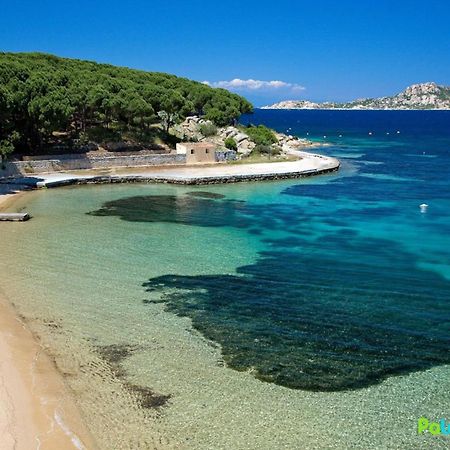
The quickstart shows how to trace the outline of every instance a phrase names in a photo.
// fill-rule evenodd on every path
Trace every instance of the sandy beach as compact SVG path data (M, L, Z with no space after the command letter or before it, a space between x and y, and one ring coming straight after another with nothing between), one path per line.
M0 450L22 450L39 449L43 450L80 449L92 449L97 447L85 426L73 399L62 377L37 340L28 329L24 321L18 316L11 303L0 290L0 352L2 356L0 363ZM7 207L23 192L4 194L0 196L0 210Z

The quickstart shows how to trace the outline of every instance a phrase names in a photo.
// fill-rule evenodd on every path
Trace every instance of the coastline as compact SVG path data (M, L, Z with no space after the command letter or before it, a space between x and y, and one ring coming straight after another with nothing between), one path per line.
M3 356L0 366L0 405L1 449L28 450L33 448L54 449L89 449L96 448L93 439L84 424L79 411L61 376L50 359L8 301L0 291L0 350Z
M59 449L95 449L96 445L82 418L79 410L60 373L25 323L18 315L11 302L0 289L0 351L2 355L0 366L0 450ZM0 195L0 211L10 206L25 192L18 192Z
M266 181L307 177L324 174L338 170L340 166L339 159L303 151L290 152L301 158L295 161L283 162L255 163L237 165L229 164L196 165L188 166L151 166L117 167L106 169L93 169L71 170L38 173L19 176L12 179L12 183L30 188L47 188L71 185L84 184L133 183L162 183L194 185L220 184L253 181Z

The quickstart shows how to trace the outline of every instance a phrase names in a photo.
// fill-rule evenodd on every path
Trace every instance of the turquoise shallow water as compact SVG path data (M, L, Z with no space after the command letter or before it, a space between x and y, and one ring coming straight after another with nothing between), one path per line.
M297 112L259 111L250 120L319 140L325 140L331 145L320 150L343 160L340 173L306 180L207 187L143 186L106 186L69 188L33 193L20 204L35 216L27 225L2 224L4 256L0 267L8 278L2 287L46 344L68 376L88 417L91 410L101 408L108 420L95 426L101 441L122 448L152 445L165 435L167 447L210 448L298 448L434 448L446 445L444 438L424 439L415 436L415 423L422 414L440 420L449 403L450 285L450 130L448 113ZM118 424L117 442L107 435L107 421ZM429 204L426 214L419 210L422 203ZM118 406L110 409L112 395ZM148 438L148 426L156 433Z

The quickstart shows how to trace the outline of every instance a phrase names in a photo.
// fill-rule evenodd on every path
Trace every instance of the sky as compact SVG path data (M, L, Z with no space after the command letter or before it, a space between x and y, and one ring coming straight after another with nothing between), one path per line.
M20 1L0 0L0 51L23 52L36 51L153 71L167 72L226 88L242 94L257 106L287 99L305 99L315 101L346 101L358 98L392 95L415 83L431 81L450 86L450 1L446 0L376 0L302 1L229 0L220 2L193 0L130 0L126 2L117 0L61 1L48 0Z

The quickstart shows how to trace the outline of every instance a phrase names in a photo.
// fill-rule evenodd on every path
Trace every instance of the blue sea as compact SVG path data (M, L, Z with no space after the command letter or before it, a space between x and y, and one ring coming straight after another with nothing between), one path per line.
M8 276L3 289L62 366L71 366L71 386L79 390L79 402L104 448L146 448L163 438L167 448L271 448L449 448L445 436L417 436L416 421L422 414L436 421L448 415L450 367L450 111L306 111L259 110L241 119L242 123L263 124L282 132L326 144L313 151L341 159L340 172L308 179L205 187L148 185L75 187L33 193L15 207L27 209L35 218L25 226L7 225L0 270ZM107 422L117 425L117 441L108 434ZM105 423L96 424L94 410L104 411Z

